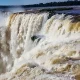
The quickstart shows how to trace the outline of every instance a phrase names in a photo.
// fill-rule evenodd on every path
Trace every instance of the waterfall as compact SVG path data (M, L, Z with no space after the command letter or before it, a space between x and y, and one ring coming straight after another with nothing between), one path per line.
M9 72L14 73L18 71L19 69L24 68L25 65L30 68L30 72L32 68L33 65L38 66L38 68L43 69L49 73L63 73L71 75L72 72L75 75L80 75L79 73L80 67L80 21L75 20L74 18L75 17L71 15L59 14L53 15L52 17L48 19L49 14L47 13L32 13L28 14L24 13L17 13L13 14L10 14L6 15L5 19L2 20L4 20L6 24L3 27L3 24L0 25L0 66L0 73L4 73ZM46 74L47 76L46 72L44 72L44 76ZM70 79L68 80L72 80L74 79ZM76 73L77 71L78 73L78 74ZM64 80L63 78L62 80ZM67 80L66 78L65 80ZM76 68L78 69L75 69Z
M9 69L10 69L10 68L13 64L14 60L20 57L21 55L22 54L29 51L30 50L37 45L37 42L34 41L34 43L31 39L31 37L37 34L39 34L40 31L47 19L48 15L47 13L37 14L31 13L33 14L27 14L23 13L25 14L12 14L9 16L8 14L6 17L8 20L7 25L4 26L4 28L1 24L0 31L0 43L1 47L0 45L1 49L0 47L1 57L2 58L1 60L1 64L4 64L6 68L6 64L7 65ZM6 53L7 57L5 56L4 58L4 53L5 55ZM2 61L3 59L4 63L2 63ZM8 59L11 61L5 60ZM11 63L9 64L8 64L9 62ZM10 59L8 58L12 58ZM5 63L6 61L7 63ZM8 15L8 18L7 17Z

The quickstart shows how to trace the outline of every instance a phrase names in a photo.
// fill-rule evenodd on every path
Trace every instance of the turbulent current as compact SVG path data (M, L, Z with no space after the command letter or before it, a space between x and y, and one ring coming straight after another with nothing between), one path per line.
M57 14L48 19L49 15L48 13L29 13L31 14L23 13L17 13L11 14L5 13L1 13L0 18L0 59L0 80L80 80L80 16L76 16L61 14Z

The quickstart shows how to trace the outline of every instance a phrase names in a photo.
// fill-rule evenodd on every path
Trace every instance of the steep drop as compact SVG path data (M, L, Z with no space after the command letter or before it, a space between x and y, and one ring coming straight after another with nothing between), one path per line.
M80 79L79 75L80 77L80 21L76 19L75 20L75 16L62 14L60 16L59 14L53 15L50 19L46 19L48 18L48 13L44 13L34 14L35 13L28 14L22 13L24 14L12 14L9 18L7 27L1 27L0 30L0 46L1 44L0 50L1 54L5 54L7 52L8 55L5 56L7 56L7 60L8 61L2 59L5 59L6 57L1 55L1 63L2 65L5 64L3 69L3 66L1 67L3 71L1 72L11 71L8 73L12 74L11 77L7 77L7 80L18 80L16 79L23 80L21 79L28 80L67 80L78 80ZM6 63L4 62L6 61Z

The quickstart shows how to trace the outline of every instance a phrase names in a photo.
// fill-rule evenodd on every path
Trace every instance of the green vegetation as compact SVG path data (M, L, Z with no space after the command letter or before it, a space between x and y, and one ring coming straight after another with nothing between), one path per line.
M44 3L30 5L22 5L23 8L28 7L46 7L59 6L71 6L76 5L80 5L80 1L67 1L63 2L51 2L43 4Z

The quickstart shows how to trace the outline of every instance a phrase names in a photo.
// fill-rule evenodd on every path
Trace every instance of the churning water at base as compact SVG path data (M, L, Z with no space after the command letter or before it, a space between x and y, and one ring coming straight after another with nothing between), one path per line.
M74 20L74 16L62 14L60 16L59 14L53 15L49 20L48 17L48 13L35 13L37 14L32 13L28 14L25 13L21 14L17 13L15 14L9 14L2 17L3 22L0 22L1 23L0 28L0 73L4 73L8 72L12 73L16 73L16 75L20 73L20 70L22 73L25 66L26 66L31 69L30 70L29 72L31 72L30 75L36 75L35 79L33 78L35 77L28 76L28 78L27 80L39 80L41 77L44 78L40 75L44 75L46 77L50 77L50 79L46 79L46 78L43 80L59 80L58 77L54 76L56 78L54 78L46 74L48 73L52 73L50 74L57 73L63 73L68 75L69 78L69 75L80 76L80 37L80 21L75 19ZM60 79L65 80L74 80L74 79L70 77L69 79L67 78ZM32 69L37 66L38 68L33 72L33 70ZM37 69L39 70L40 69L39 73L34 73ZM44 69L44 72L41 70ZM19 75L18 79L20 77ZM11 80L10 79L6 79L9 80ZM15 80L14 78L13 80ZM27 79L23 79L25 80ZM11 79L12 80L12 77Z

